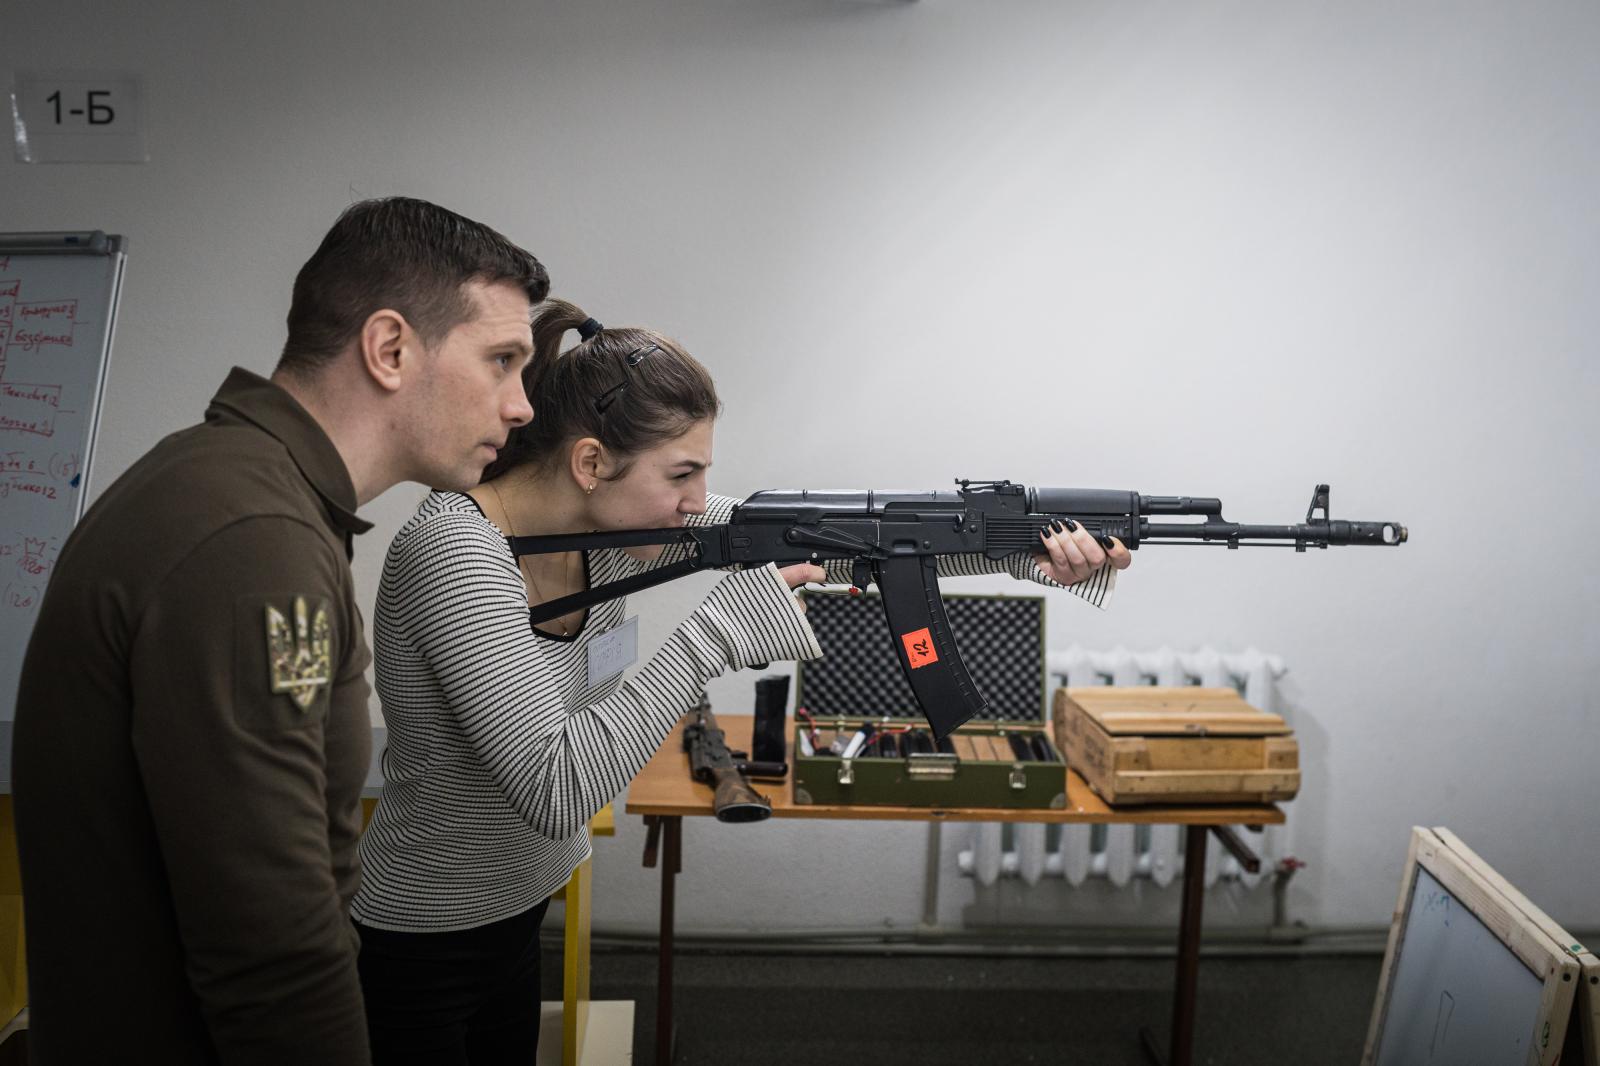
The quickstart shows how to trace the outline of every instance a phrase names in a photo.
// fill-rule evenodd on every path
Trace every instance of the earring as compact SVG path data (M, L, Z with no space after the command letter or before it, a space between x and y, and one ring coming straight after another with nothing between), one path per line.
M596 487L596 483L592 483L587 486L586 490L586 494L592 494L592 493Z

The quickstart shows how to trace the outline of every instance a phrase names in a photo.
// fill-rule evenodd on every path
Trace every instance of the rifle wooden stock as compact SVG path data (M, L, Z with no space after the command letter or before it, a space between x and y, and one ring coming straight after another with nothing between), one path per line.
M754 790L734 763L726 746L725 736L708 704L703 700L691 714L695 717L684 728L684 746L689 756L691 775L697 780L714 786L714 815L721 822L747 822L763 820L771 816L771 802Z
M730 822L761 821L771 816L770 801L756 793L736 768L730 767L713 769L715 786L714 813L719 821Z

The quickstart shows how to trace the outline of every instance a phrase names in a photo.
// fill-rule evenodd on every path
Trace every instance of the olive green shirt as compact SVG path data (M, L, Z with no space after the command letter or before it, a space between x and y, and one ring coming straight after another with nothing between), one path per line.
M165 438L100 496L63 546L23 663L14 735L13 786L24 895L30 991L30 1050L34 1064L140 1061L165 1063L360 1064L369 1060L349 905L358 883L359 796L369 766L368 653L349 569L351 534L365 531L348 471L322 428L288 393L263 378L236 368L213 399L204 423Z

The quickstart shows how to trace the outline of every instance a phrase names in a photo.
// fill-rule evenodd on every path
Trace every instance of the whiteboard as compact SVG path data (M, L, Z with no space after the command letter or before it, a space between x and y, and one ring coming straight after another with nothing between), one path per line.
M1556 1066L1562 1055L1580 967L1570 936L1535 909L1529 900L1446 828L1414 828L1362 1062L1368 1066L1488 1066L1499 1063L1532 1066Z
M1462 903L1424 868L1418 869L1397 958L1386 1023L1377 1058L1378 1066L1418 1066L1453 1063L1526 1063L1543 992L1543 982Z
M67 536L83 510L126 256L126 240L99 232L0 235L0 716L7 748L22 660L51 569ZM0 764L9 769L9 750Z

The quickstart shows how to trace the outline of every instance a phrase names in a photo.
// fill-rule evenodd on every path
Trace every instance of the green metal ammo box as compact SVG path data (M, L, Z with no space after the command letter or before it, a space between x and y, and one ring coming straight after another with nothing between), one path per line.
M953 637L977 687L990 704L988 714L959 727L944 750L878 755L876 744L850 759L827 749L834 736L849 737L867 722L902 739L920 730L931 748L931 734L897 662L878 595L806 594L807 616L825 653L822 659L799 664L793 754L793 795L795 804L933 807L1053 808L1065 806L1066 765L1050 741L1045 715L1047 685L1042 596L947 595L943 597ZM804 754L808 739L815 754Z

